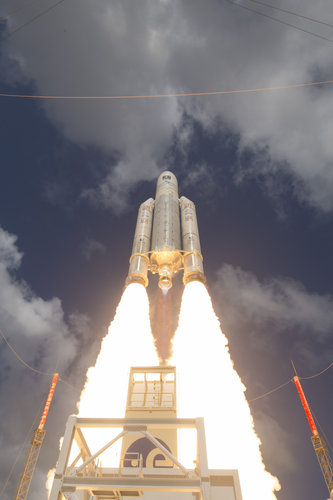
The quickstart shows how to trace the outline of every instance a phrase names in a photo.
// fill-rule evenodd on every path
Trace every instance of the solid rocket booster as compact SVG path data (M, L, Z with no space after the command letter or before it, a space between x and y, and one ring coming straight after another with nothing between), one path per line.
M178 183L175 175L168 171L164 171L158 178L155 201L151 198L140 205L138 215L128 276L127 283L136 282L148 286L148 271L159 274L159 287L163 290L171 289L173 276L180 270L184 270L183 279L184 284L197 280L205 283L205 278L203 270L203 258L201 252L196 213L194 203L185 197L178 198Z

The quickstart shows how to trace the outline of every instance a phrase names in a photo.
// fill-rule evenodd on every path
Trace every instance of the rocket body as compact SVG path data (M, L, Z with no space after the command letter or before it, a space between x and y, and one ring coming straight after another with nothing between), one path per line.
M172 277L180 270L184 270L183 280L184 284L194 280L205 281L195 207L191 201L184 197L179 200L178 195L178 183L175 175L168 171L164 171L158 178L155 201L151 198L142 204L139 209L127 283L136 282L148 285L148 271L159 274L159 288L166 290L172 287Z

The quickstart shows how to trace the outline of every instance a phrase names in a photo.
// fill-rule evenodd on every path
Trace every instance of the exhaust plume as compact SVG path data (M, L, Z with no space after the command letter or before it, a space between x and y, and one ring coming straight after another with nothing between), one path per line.
M260 451L260 440L256 434L249 406L244 395L246 389L234 368L229 352L226 338L221 329L219 321L215 314L207 289L201 282L190 282L184 289L178 327L174 339L174 354L171 362L177 367L178 417L184 418L204 417L206 434L208 461L210 468L238 469L243 496L243 500L277 500L274 492L280 489L279 480L266 471ZM193 466L189 461L187 446L180 441L179 459L187 466Z

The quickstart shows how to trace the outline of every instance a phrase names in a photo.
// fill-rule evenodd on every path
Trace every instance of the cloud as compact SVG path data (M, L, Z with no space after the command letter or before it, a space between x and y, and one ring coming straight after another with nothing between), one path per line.
M48 373L56 371L69 376L72 380L78 363L77 356L90 331L88 317L73 312L67 321L59 298L46 300L36 295L24 282L17 279L16 272L21 263L23 255L16 246L17 238L0 227L0 327L15 350L24 361L37 370ZM1 338L0 349L0 399L6 403L0 406L0 439L2 452L0 457L1 483L3 484L27 434L31 436L33 420L41 415L41 405L44 401L51 380L50 376L30 371L16 358ZM77 397L73 390L60 384L55 396L55 413L50 412L50 419L58 418L53 428L55 432L53 436L48 436L48 443L43 451L43 458L36 475L46 475L46 467L51 458L55 460L54 450L58 447L51 442L56 440L56 435L64 424L64 419L72 411ZM19 476L19 470L26 451L25 447L18 465L6 491L4 499L11 498L9 494ZM42 498L47 495L42 491L36 490L37 486L33 486L31 494L33 498ZM36 419L33 429L38 424ZM37 484L43 484L44 480Z
M15 245L17 238L16 236L8 233L8 232L1 230L0 233L0 265L5 268L10 269L14 269L18 268L21 262L23 255L21 252L19 252Z
M259 349L270 350L279 338L280 350L283 343L281 335L288 335L290 346L297 346L298 356L307 362L307 366L314 367L319 359L319 353L329 360L332 353L328 348L327 341L331 334L333 326L333 297L308 291L303 284L289 278L279 277L273 277L260 281L255 275L240 268L225 264L218 271L215 289L221 309L223 322L227 331L231 332L244 331L252 339L251 346ZM322 356L320 367L324 361Z
M86 261L90 261L95 254L105 254L106 250L106 248L103 244L92 238L88 238L83 244L81 253Z
M282 25L223 1L208 0L205 4L198 1L143 0L139 3L101 0L96 4L74 0L63 4L6 41L8 76L14 82L18 82L18 69L13 72L14 60L20 69L22 82L30 79L38 93L74 95L142 95L158 93L201 91L265 87L325 79L332 72L331 43ZM333 124L333 87L325 86L256 93L180 99L173 98L112 101L48 101L43 104L47 115L69 139L82 145L91 144L111 153L119 159L111 164L103 181L89 189L84 195L94 202L121 211L126 205L126 194L140 181L153 179L164 165L165 155L179 132L180 141L189 139L182 129L183 114L200 122L208 133L224 133L218 127L218 122L239 136L238 153L238 179L249 176L270 179L262 188L276 194L274 180L281 169L291 174L294 196L326 212L333 209L333 147L331 139ZM308 0L296 0L292 8L311 18L314 5ZM326 18L327 6L323 0L316 3L316 17ZM250 167L246 160L248 150L255 154ZM309 27L328 37L324 27ZM273 13L288 22L289 15ZM10 20L9 30L16 27L15 20Z

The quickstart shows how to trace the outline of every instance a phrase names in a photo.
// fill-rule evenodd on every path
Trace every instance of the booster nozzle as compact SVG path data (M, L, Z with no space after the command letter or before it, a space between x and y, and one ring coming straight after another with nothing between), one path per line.
M206 278L204 274L202 272L198 271L193 271L185 274L184 272L183 281L184 285L186 285L191 282L196 281L198 281L204 284L206 283Z

